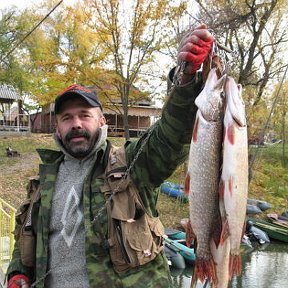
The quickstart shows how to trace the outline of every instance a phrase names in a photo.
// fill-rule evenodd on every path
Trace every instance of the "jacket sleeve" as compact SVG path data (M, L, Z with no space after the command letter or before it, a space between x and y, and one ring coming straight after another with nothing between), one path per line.
M137 141L127 144L126 151L128 164L132 162L140 148L141 152L135 162L131 171L131 176L139 191L142 199L146 207L155 207L156 203L156 197L153 193L154 188L158 187L161 183L173 173L179 164L183 163L188 156L193 126L195 119L197 108L194 102L201 90L202 83L201 76L197 75L198 82L195 78L190 82L181 86L173 86L170 90L167 100L162 111L161 119L148 129L144 135Z

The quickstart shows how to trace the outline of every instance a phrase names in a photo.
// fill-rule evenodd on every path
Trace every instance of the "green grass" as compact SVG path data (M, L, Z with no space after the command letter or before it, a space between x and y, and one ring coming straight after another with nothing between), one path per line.
M0 196L14 207L18 207L20 203L26 196L25 186L29 177L37 174L39 161L36 155L35 148L44 148L57 149L51 135L45 134L34 134L30 137L18 137L0 138ZM274 211L278 213L288 210L288 177L287 168L282 167L282 146L279 144L266 148L261 148L257 156L253 169L253 178L249 187L249 197L264 200L273 205L273 209L266 211L270 212ZM164 225L176 228L180 227L180 220L189 216L189 204L173 198L169 197L163 193L159 193L158 210ZM181 165L167 181L184 184L186 169L186 165ZM5 148L10 145L21 154L21 159L17 158L7 158L5 152ZM109 138L113 144L119 146L124 143L124 138ZM25 163L20 165L20 161Z
M288 210L288 180L287 167L283 167L283 147L281 143L266 147L258 148L256 160L253 166L253 177L249 187L249 197L264 200L268 202L274 206L269 212L274 211L278 213ZM287 158L286 154L284 160L288 164ZM287 152L288 154L288 145L285 148ZM255 149L250 151L255 154Z

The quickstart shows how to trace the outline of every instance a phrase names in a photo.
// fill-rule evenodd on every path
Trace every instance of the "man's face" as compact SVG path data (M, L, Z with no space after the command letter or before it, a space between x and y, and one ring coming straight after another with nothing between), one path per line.
M84 100L80 98L72 98L62 103L62 108L59 114L56 115L57 126L56 127L56 131L68 153L77 158L82 158L89 154L93 147L98 136L100 127L106 124L106 120L102 114L100 108L96 107L92 107Z

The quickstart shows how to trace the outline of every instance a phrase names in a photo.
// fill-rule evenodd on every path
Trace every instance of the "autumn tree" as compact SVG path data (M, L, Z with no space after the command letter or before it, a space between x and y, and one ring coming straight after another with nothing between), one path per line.
M47 18L15 51L20 56L17 63L25 70L22 74L28 76L24 89L39 105L45 105L51 103L59 92L68 85L75 83L96 87L103 103L120 98L121 108L117 111L123 115L125 131L125 138L129 138L128 110L130 105L144 98L146 99L153 88L157 86L155 79L162 79L163 74L156 72L166 67L170 54L166 63L159 63L159 53L168 49L175 51L175 34L172 27L175 23L172 18L180 17L185 9L183 5L184 1L180 1L180 6L174 6L166 0L150 1L83 0L77 2L72 6L62 5ZM26 9L23 13L23 19L29 19L30 26L36 25L57 1L51 0L39 6L33 6Z
M105 67L114 71L114 73L109 75L108 83L115 88L121 99L124 126L125 130L125 138L129 140L129 133L128 112L129 106L134 97L138 95L133 95L133 88L136 83L140 83L142 78L149 82L149 73L144 69L150 66L150 79L154 76L151 72L151 66L156 57L155 53L163 48L164 39L162 37L162 31L165 17L169 14L169 1L163 0L142 0L130 1L108 0L86 0L87 13L91 13L89 25L100 38L100 42L103 49L110 51L105 60Z
M212 6L210 1L200 0L196 0L200 7L200 11L197 16L198 20L207 23L215 34L218 41L227 46L234 51L230 58L231 73L237 78L239 83L245 87L249 86L255 88L255 95L249 104L256 105L269 92L268 88L272 81L278 81L283 73L285 65L283 62L283 52L285 52L288 39L287 30L288 26L287 21L287 14L286 1L279 0L261 1L257 1L253 0L249 1L215 1Z
M286 65L285 60L288 56L285 56L288 37L287 32L288 30L286 1L282 0L256 1L257 0L229 1L214 1L212 6L211 1L201 0L196 0L199 6L199 13L195 16L190 14L195 23L203 22L207 24L214 34L218 43L221 43L233 51L233 53L226 53L226 59L228 62L229 72L243 87L243 95L246 106L249 138L250 142L260 142L264 139L263 130L269 116L272 99L273 86L281 80Z

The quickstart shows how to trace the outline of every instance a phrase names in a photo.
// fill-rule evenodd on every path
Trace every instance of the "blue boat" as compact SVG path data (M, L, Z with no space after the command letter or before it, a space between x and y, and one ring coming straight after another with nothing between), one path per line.
M171 197L176 198L184 202L188 202L188 198L186 194L184 193L183 189L183 185L177 184L178 183L167 182L163 182L160 187L160 191L167 195Z
M246 215L250 215L261 214L262 212L262 211L258 206L250 204L247 204L246 209Z
M167 227L169 228L165 228L165 234L167 235L169 239L176 240L183 240L183 242L186 238L186 233L180 230L178 230L173 228Z

